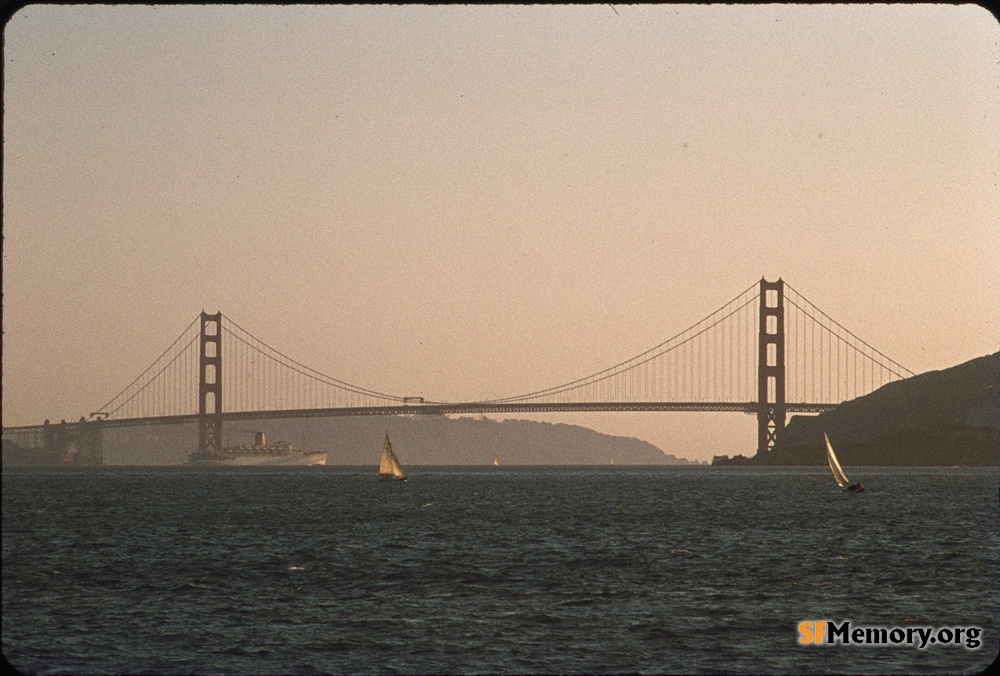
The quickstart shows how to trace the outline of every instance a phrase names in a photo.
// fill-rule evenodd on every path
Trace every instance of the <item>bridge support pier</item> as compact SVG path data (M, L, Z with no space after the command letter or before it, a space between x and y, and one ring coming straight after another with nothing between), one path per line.
M760 281L758 386L758 454L765 454L772 450L785 426L786 415L785 400L785 334L783 282L780 278L777 282Z
M87 421L82 416L78 423L67 423L64 419L57 426L45 421L42 435L44 456L57 463L82 466L103 465L103 426L101 420Z
M201 316L199 375L199 452L209 454L220 451L222 447L222 357L221 312L211 315L202 311Z

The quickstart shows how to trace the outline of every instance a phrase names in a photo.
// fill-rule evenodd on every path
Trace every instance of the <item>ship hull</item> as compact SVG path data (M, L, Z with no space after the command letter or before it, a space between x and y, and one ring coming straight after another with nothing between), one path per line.
M191 466L210 467L238 467L261 466L310 466L327 464L327 453L308 453L303 454L271 456L263 455L247 455L218 459L205 459L189 460L187 464Z
M54 467L71 466L65 459L63 454L58 452L39 448L4 448L0 461L3 467Z

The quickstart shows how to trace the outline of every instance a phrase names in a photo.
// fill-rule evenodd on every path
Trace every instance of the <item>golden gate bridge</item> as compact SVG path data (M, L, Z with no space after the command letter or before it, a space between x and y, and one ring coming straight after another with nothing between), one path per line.
M783 431L788 413L824 411L913 373L851 332L781 279L773 283L762 279L693 325L640 354L596 372L556 386L502 398L461 402L441 401L377 391L323 374L269 345L221 313L198 315L156 360L103 406L76 422L3 428L3 433L26 445L57 452L73 444L80 457L100 462L103 428L197 422L201 452L221 449L223 424L228 421L327 416L610 411L726 411L756 414L758 425L758 454L771 451Z

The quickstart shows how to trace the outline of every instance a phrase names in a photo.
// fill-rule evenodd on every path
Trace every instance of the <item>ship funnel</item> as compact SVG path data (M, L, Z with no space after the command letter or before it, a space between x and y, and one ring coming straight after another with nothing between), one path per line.
M264 432L255 432L255 441L254 446L266 446L266 438Z

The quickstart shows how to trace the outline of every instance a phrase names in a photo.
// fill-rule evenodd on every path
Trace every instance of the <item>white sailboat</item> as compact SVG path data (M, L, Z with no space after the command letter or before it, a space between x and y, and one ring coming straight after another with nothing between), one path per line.
M500 466L498 456L495 456L493 462L493 466L498 467Z
M860 482L852 484L846 476L837 458L831 443L824 431L824 437L826 448L828 465L839 487L843 490L853 492L863 492L863 487Z
M404 473L390 441L387 432L386 435L380 461L379 474L381 479L406 480L406 474Z

